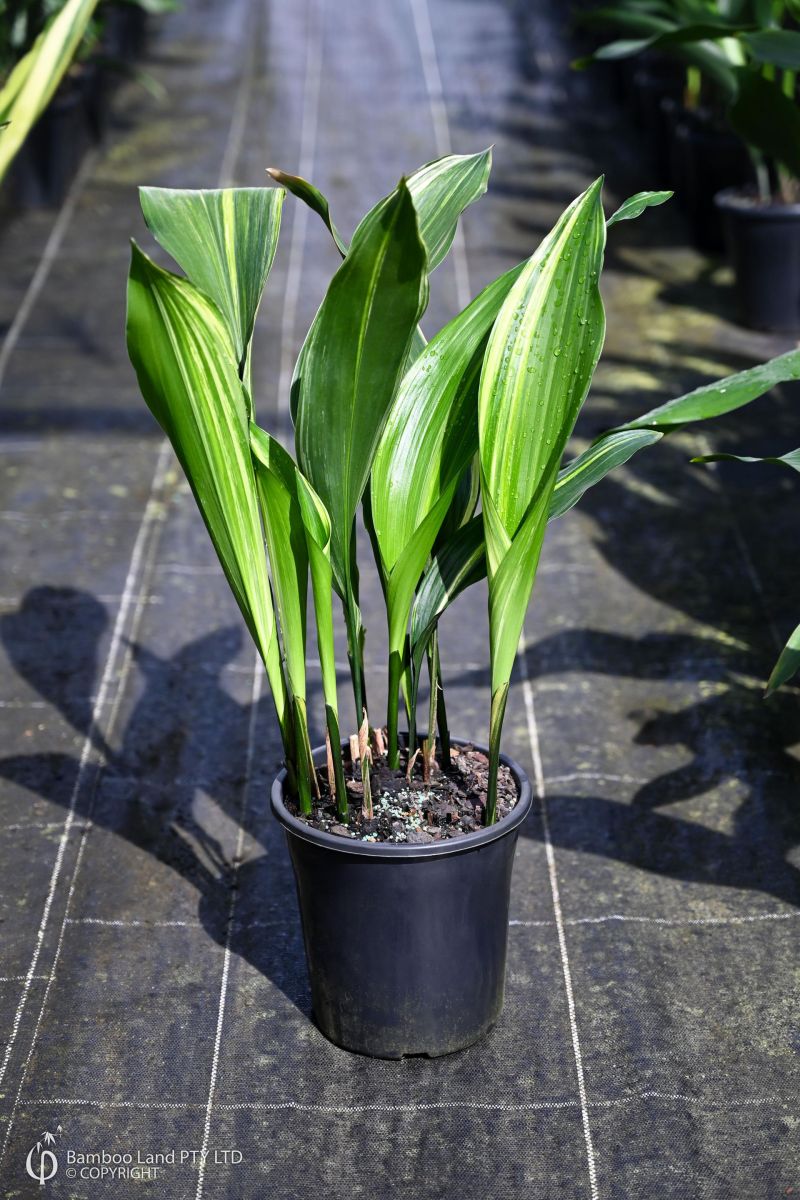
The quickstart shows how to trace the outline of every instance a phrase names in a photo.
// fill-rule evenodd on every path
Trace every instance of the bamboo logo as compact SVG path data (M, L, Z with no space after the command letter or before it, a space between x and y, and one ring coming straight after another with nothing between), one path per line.
M58 1160L56 1154L50 1147L55 1144L55 1135L47 1131L29 1152L26 1161L26 1170L29 1176L38 1182L42 1186L56 1175L58 1168ZM62 1129L60 1124L57 1128L57 1133L61 1135Z

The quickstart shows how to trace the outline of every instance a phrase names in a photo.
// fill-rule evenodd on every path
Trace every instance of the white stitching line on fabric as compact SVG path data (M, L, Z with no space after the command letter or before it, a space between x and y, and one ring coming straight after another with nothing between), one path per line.
M94 737L111 683L118 650L121 645L130 605L125 597L134 595L133 579L139 574L139 565L143 560L142 579L149 578L159 539L148 536L163 523L166 514L160 495L166 476L170 457L168 441L161 444L148 500L134 547L123 597L115 624L110 647L71 797L70 806L61 840L29 975L35 970L70 833L74 825L75 810L83 779L83 773L90 760ZM27 1057L24 1063L0 1154L0 1163L4 1158L51 988L54 981L67 926L68 915L92 821L87 816L75 859L58 940ZM133 656L130 643L134 637L143 612L145 590L135 603L131 623L131 636L125 647L110 713L106 723L106 736L113 732ZM2 1068L7 1067L30 987L26 982ZM91 802L99 775L95 774Z
M58 884L70 835L75 822L76 808L86 769L90 762L94 739L111 684L118 654L123 642L123 633L133 598L150 531L162 515L161 504L156 501L168 460L165 442L157 462L149 497L135 541L123 592L96 701L93 708L89 729L83 744L76 777L53 868L51 878L28 975L31 979L36 971ZM26 978L0 1071L0 1082L4 1078L19 1029L29 990L29 979Z
M527 672L525 631L519 636L518 655L528 731L534 766L535 790L540 802L543 833L556 927L563 973L580 1102L581 1116L587 1159L591 1200L599 1200L594 1149L588 1110L582 1052L577 1024L575 1002L561 906L554 850L550 834L544 777L534 706L533 689Z
M437 153L440 158L453 152L450 126L429 7L426 0L409 0L419 50L425 85L428 96ZM466 246L462 228L459 222L452 242L451 251L455 279L456 299L459 309L465 309L472 299Z
M35 272L7 333L0 354L0 390L11 358L38 299L47 281L48 276L61 248L61 244L74 214L80 196L99 158L99 151L93 150L86 154L48 237Z
M246 818L260 695L263 676L260 659L257 654L254 666L244 779L242 787L239 815L239 827L233 866L234 878L231 882L231 893L227 918L227 928L212 1064L204 1126L196 1195L196 1200L202 1200L204 1185L206 1156L209 1144L212 1114L217 1081L231 960L231 949L238 892L234 876L241 859L244 843Z
M279 1112L287 1110L334 1115L425 1111L454 1109L499 1112L554 1111L580 1107L580 1099L517 1102L497 1101L463 1100L351 1105L328 1105L289 1100L281 1101L216 1101L215 1110L226 1112L247 1111ZM795 1097L766 1096L733 1098L725 1101L685 1094L647 1090L635 1094L614 1098L599 1098L589 1102L589 1107L601 1109L628 1106L650 1101L693 1104L715 1111L727 1111L742 1107L766 1107L795 1105ZM199 1101L163 1101L73 1098L31 1098L21 1102L20 1107L88 1107L164 1111L183 1111L191 1109L206 1109L206 1103Z

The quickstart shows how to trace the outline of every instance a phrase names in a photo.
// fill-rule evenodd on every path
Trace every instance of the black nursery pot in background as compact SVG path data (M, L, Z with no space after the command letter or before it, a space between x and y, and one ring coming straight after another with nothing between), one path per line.
M720 126L706 112L681 110L675 117L671 130L670 161L670 183L687 218L693 243L700 250L717 253L724 249L724 236L714 198L723 189L745 187L753 181L753 169L745 146L735 135Z
M62 203L91 140L84 89L79 81L70 79L62 86L30 133L8 172L7 190L11 209L55 207Z
M740 321L749 328L776 333L800 333L800 204L766 204L738 189L727 189L716 195L716 204L723 217L728 252L734 269L736 302Z
M397 1059L407 1055L439 1056L471 1045L494 1025L502 1010L512 867L519 828L532 806L530 781L517 763L502 755L516 783L520 798L512 811L494 826L450 840L422 845L361 842L318 831L293 816L283 803L284 771L276 778L272 791L272 810L285 829L296 880L315 1019L323 1034L342 1048L377 1057ZM326 763L325 747L313 752L316 764Z

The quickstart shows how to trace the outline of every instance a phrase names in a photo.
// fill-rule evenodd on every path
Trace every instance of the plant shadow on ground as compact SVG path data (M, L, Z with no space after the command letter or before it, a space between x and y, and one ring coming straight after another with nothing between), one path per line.
M109 746L92 721L92 693L98 689L101 639L107 636L109 620L105 606L89 592L45 586L30 589L17 610L0 618L0 638L15 669L81 735L89 739L100 763L81 772L80 754L46 753L8 756L0 760L0 776L67 809L75 793L75 815L128 841L183 877L198 893L198 918L211 938L242 957L277 986L307 1016L311 1011L291 870L286 855L277 852L284 835L274 822L265 820L270 772L278 765L281 753L270 696L264 694L254 715L250 703L240 703L226 686L224 674L240 651L243 636L237 628L225 627L184 645L173 657L161 658L140 644L129 647L144 687L123 728L118 747ZM232 848L208 832L197 802L208 796L236 828L242 822L247 835L267 848L265 855L251 849L237 865ZM251 728L257 730L258 761L242 820L247 739ZM124 878L103 878L102 870L95 887L107 890L112 901ZM147 891L143 888L135 917L148 922ZM237 890L236 915L229 934L230 901L233 887ZM132 861L132 886L136 887L138 866Z
M717 488L705 468L688 467L686 450L668 442L628 464L627 475L611 478L585 497L578 519L589 526L590 557L599 554L612 571L603 575L599 597L579 609L575 625L547 635L527 650L526 672L533 683L566 672L577 690L583 680L598 679L596 704L610 704L612 729L631 730L631 745L651 747L656 776L637 785L629 804L598 796L551 796L555 813L563 801L570 818L552 821L555 844L607 857L680 880L759 891L800 907L800 870L789 861L800 845L800 762L796 756L798 688L790 685L765 701L762 686L778 652L769 619L780 612L779 628L787 633L796 620L797 570L784 550L796 537L796 485L789 473L733 466ZM762 422L749 413L737 429L719 433L726 450L764 440ZM652 682L644 709L630 710L628 696L642 691L625 680ZM594 620L595 604L601 624L610 615L616 629L634 628L635 634L585 627L585 612ZM649 599L661 606L663 631L640 633L650 619ZM741 551L740 536L745 524L754 550L749 563ZM778 398L771 403L776 425L786 408ZM622 681L611 692L603 677ZM665 756L679 764L663 770ZM678 613L682 629L672 631ZM606 725L598 718L598 737Z

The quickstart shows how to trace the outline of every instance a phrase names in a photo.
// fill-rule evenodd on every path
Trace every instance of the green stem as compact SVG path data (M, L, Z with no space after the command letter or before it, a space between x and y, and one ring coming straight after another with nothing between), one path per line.
M408 712L408 748L409 758L413 753L416 748L417 736L416 711L417 709L418 687L419 681L412 671L412 677L410 682Z
M366 698L364 694L363 675L363 650L360 634L361 622L359 608L352 593L348 588L348 594L344 609L348 646L348 658L351 675L357 719L360 723L360 715L366 706Z
M437 700L437 724L439 733L441 758L444 770L449 770L451 762L451 747L447 714L446 710L440 659L438 649L438 639L437 641L437 657L438 677Z
M336 714L330 705L326 705L326 722L329 738L334 771L334 780L336 792L336 805L337 815L346 821L349 817L347 795L342 759L340 730Z
M310 815L312 811L311 788L311 776L313 769L305 706L304 702L298 697L293 697L293 704L296 756L296 778L299 810L305 815Z
M505 683L493 693L491 702L489 772L485 818L486 826L492 825L496 821L497 801L497 784L498 780L501 734L508 694L509 684Z
M691 65L686 67L686 81L684 95L684 102L687 109L693 110L697 108L700 100L702 85L702 74L700 68L696 66Z
M387 705L387 721L388 741L387 760L390 769L399 769L399 743L398 728L400 687L402 672L402 658L397 650L390 652L388 676L389 674Z
M434 631L428 651L428 666L430 687L427 740L425 752L430 762L435 755L435 743L437 700L439 678L438 631Z
M748 146L751 159L756 177L758 196L763 202L768 203L771 199L771 189L768 168L761 152L752 146Z
M796 71L792 69L787 68L782 71L782 89L783 93L789 100L794 101L795 96L796 78Z

